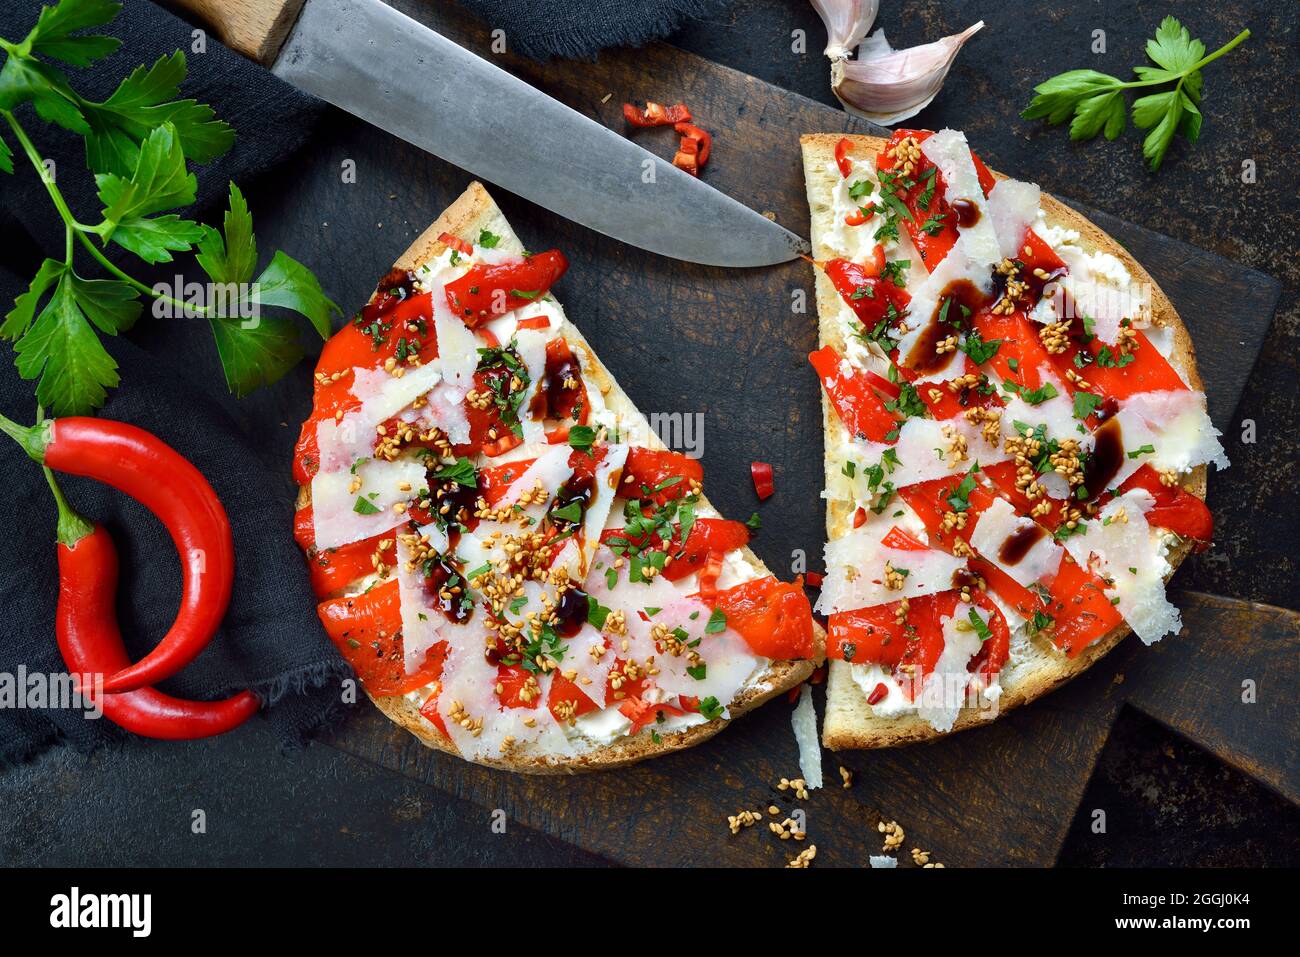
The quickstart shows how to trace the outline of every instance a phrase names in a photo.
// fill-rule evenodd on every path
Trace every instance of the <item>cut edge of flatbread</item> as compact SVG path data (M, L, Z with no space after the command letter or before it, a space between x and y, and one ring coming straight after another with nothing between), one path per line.
M1041 637L1030 640L1032 660L1017 669L1015 682L1004 681L997 709L963 708L950 731L940 733L916 713L887 717L875 716L861 688L854 682L848 661L828 660L826 711L823 726L823 745L831 750L843 750L888 747L935 739L954 732L988 723L1007 711L1037 699L1087 670L1129 635L1131 627L1124 622L1071 659L1049 648ZM1136 282L1151 285L1153 322L1173 329L1172 364L1183 374L1192 390L1202 390L1191 338L1169 299L1138 261L1114 239L1081 214L1044 192L1040 200L1047 223L1075 230L1090 248L1116 255ZM805 134L800 138L812 227L813 258L822 259L830 252L818 239L831 227L835 148L844 134ZM847 347L837 321L838 291L821 270L815 270L820 346L833 345L842 355ZM827 449L849 438L822 389L824 435ZM827 533L830 540L841 536L851 526L851 509L827 501ZM1182 489L1205 499L1207 467L1202 464L1183 477ZM878 154L888 140L867 136L848 136L857 153ZM1183 542L1169 550L1170 577L1192 550L1192 542ZM1009 178L994 171L996 179ZM826 455L827 469L833 457Z

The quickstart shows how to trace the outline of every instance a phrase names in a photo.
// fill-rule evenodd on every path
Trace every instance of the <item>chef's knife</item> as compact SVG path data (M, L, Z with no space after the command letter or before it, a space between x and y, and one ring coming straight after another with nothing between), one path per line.
M495 184L599 232L664 256L716 266L763 266L787 261L809 250L800 237L612 131L377 0L171 0L208 24L227 45L267 66L282 79Z

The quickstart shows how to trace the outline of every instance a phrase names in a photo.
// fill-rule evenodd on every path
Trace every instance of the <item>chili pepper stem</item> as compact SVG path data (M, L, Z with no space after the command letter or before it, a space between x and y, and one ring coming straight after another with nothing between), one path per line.
M49 443L49 425L45 420L29 427L20 425L0 414L0 429L21 446L28 456L38 463L43 463L45 449Z
M56 502L58 513L56 536L57 542L61 545L70 547L94 532L94 526L90 521L78 513L69 505L51 470L45 466L41 467Z

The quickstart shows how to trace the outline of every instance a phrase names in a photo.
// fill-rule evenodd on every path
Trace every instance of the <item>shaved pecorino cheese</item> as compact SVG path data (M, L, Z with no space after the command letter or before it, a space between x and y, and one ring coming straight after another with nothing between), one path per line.
M1221 433L1213 425L1207 414L1205 394L1188 390L1170 390L1138 393L1125 400L1123 408L1139 417L1157 434L1153 441L1155 451L1151 458L1156 467L1186 471L1196 466L1211 463L1221 470L1230 466L1219 439Z
M438 358L429 365L436 365L447 383L461 390L462 396L474 387L474 374L477 367L479 342L473 331L468 328L461 319L453 315L446 302L445 295L432 295L434 325L438 344Z
M541 502L535 502L523 508L523 513L535 518L540 518L558 489L573 473L573 469L568 465L571 449L566 445L551 446L530 465L510 486L497 504L497 508L507 508L515 505L525 493L531 494L539 487L547 494Z
M1086 566L1090 563L1108 582L1107 593L1115 597L1118 611L1144 643L1151 644L1167 634L1180 632L1182 626L1180 611L1166 599L1164 577L1171 569L1161 552L1161 537L1150 528L1144 515L1154 504L1154 499L1146 489L1134 489L1108 503L1097 517L1086 524L1087 533L1066 538L1066 547L1076 561Z
M1055 578L1065 552L1042 527L1032 520L1018 515L1006 499L999 497L978 516L970 538L970 546L985 559L1009 575L1020 584L1028 586L1037 582L1048 584Z
M767 665L767 660L754 655L745 641L734 631L725 627L711 634L707 630L713 610L696 597L679 597L672 604L662 607L646 620L639 616L628 619L628 631L653 642L655 634L670 634L683 643L678 655L665 650L655 654L655 665L659 671L655 678L656 685L671 695L684 695L700 698L714 697L721 703L731 702L750 676Z
M1020 257L1026 233L1037 217L1041 194L1039 185L1006 178L997 182L988 195L988 205L1001 256L1013 260Z
M545 377L546 355L546 342L553 337L548 330L521 329L516 332L513 340L520 358L524 363L529 379L523 399L519 406L520 412L519 418L525 444L545 442L543 421L528 413L537 397Z
M403 523L409 516L394 509L394 504L407 501L425 482L425 468L423 462L408 458L391 461L367 458L357 463L354 471L346 469L319 473L312 479L311 490L317 548L332 548L381 534ZM359 488L354 488L354 482L359 481Z
M947 590L953 588L953 574L965 567L965 560L931 548L916 550L891 548L881 544L882 532L881 523L869 523L826 545L825 550L826 571L816 609L821 615L853 610ZM900 588L886 587L886 565L903 576Z
M944 179L944 201L951 206L958 201L972 204L978 213L971 226L958 226L958 243L953 252L960 246L969 263L990 266L1001 259L998 240L993 221L965 135L957 130L945 129L927 138L921 145L922 154L938 167Z
M808 790L817 789L823 787L822 755L811 686L805 682L801 689L799 701L792 714L792 725L799 756L800 773Z
M894 447L899 464L885 477L897 488L949 476L958 476L977 458L981 464L988 465L1007 460L1011 456L1002 449L990 447L982 438L979 427L959 415L946 421L914 417L906 421L899 432L898 440ZM954 442L954 436L960 436L966 443L968 458L954 461L948 453Z
M971 677L968 667L971 659L981 651L982 642L969 621L967 609L972 609L987 624L988 613L974 606L959 605L957 615L941 620L944 642L944 647L932 671L925 676L921 690L916 699L917 713L937 731L946 732L951 730L961 710L967 703Z

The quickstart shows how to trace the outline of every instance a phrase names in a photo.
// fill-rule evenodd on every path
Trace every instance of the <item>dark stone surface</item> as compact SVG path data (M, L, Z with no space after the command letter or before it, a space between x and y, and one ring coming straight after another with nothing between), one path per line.
M914 123L965 128L991 164L1057 192L1267 271L1286 283L1282 309L1236 415L1256 422L1259 442L1244 447L1239 432L1225 437L1234 468L1211 484L1211 503L1220 521L1219 543L1179 575L1197 588L1295 607L1298 588L1293 545L1300 522L1291 503L1289 465L1299 457L1296 357L1300 343L1300 266L1296 202L1297 132L1294 125L1297 7L1257 2L1229 5L1109 2L1039 12L1037 5L930 1L885 5L881 21L896 46L938 38L983 17L989 25L965 50L940 97ZM510 825L505 836L492 834L484 810L322 745L283 755L258 723L228 738L187 745L137 745L85 759L64 750L0 775L0 864L312 864L581 865L601 862L543 835ZM1071 865L1297 863L1296 809L1134 712L1117 725L1060 860ZM1155 24L1172 11L1213 48L1248 25L1256 36L1207 74L1205 135L1197 147L1174 146L1162 172L1153 177L1141 166L1140 137L1131 130L1116 143L1071 144L1063 130L1024 122L1016 116L1033 84L1062 69L1087 66L1126 75ZM820 22L804 0L738 0L722 19L693 26L674 39L683 48L831 104ZM1100 841L1088 830L1090 808L1107 808L1111 840ZM790 54L790 30L806 29L811 54ZM1258 183L1240 184L1240 163L1249 157L1258 165ZM1109 54L1090 54L1091 31L1106 29ZM207 812L207 836L190 833L191 813L198 807Z

